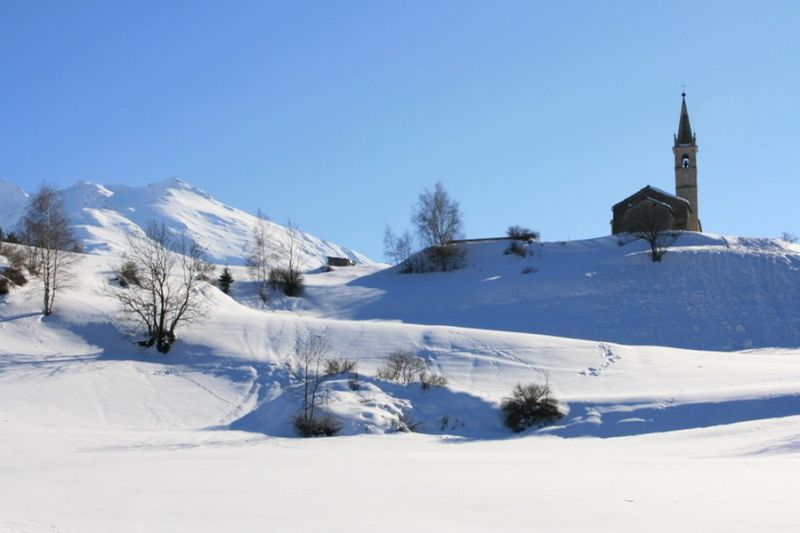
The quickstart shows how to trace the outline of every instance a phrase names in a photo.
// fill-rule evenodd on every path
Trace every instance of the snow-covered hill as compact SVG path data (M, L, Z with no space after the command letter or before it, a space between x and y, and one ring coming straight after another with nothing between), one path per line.
M444 317L468 300L450 301L456 289L434 290L451 282L464 292L499 275L497 266L476 282L477 263L504 265L507 277L525 263L488 247L474 249L471 271L415 276L379 273L367 266L309 275L313 302L320 302L323 313L262 310L239 303L253 287L241 282L234 299L212 289L210 314L199 323L178 330L179 341L165 357L135 345L137 336L102 289L108 281L109 255L86 255L71 287L60 294L54 315L44 318L38 312L40 284L35 279L0 301L0 531L198 531L278 529L329 530L332 525L385 530L525 530L532 529L590 531L612 519L614 531L672 531L698 528L707 531L793 530L796 522L798 431L800 420L800 350L779 348L738 352L711 352L561 338L516 332L383 320L333 318L336 301L358 301L364 314L370 295L385 306L399 283L418 302L416 315L407 309L406 322L432 309ZM331 340L331 355L358 360L359 386L354 390L347 378L332 378L323 385L324 409L342 421L342 439L292 440L291 418L299 406L298 384L292 373L294 340L310 332L325 332ZM498 403L516 383L549 380L568 415L558 424L516 437L501 424ZM413 350L450 381L446 388L427 391L374 378L384 356L397 347ZM654 277L658 276L634 249L611 244L607 251L611 265L627 258ZM402 423L415 427L419 434L393 435ZM491 327L493 310L488 306L484 316ZM575 247L604 246L600 243L573 243Z
M136 345L142 334L122 315L106 289L124 233L159 218L172 228L188 231L219 260L240 258L253 217L222 205L185 183L172 181L141 188L107 187L82 183L63 192L77 229L93 253L84 255L71 283L60 291L52 317L39 314L41 283L34 278L0 300L0 531L111 531L328 530L342 527L383 530L596 530L611 522L615 531L713 531L796 530L799 478L794 473L800 446L800 248L779 241L685 233L659 264L650 262L645 244L608 237L565 243L534 243L525 257L503 254L507 242L468 244L467 266L455 272L405 275L373 263L308 274L306 296L259 303L243 266L232 266L235 280L231 296L209 286L209 315L177 330L178 340L166 356ZM340 421L342 438L295 440L292 419L301 404L294 343L310 334L323 334L331 341L328 356L357 360L359 375L333 376L321 385L322 410ZM550 382L566 416L556 424L514 436L502 423L498 405L517 383ZM447 378L447 387L428 390L375 377L387 354L398 348L425 358L432 372ZM308 262L340 250L307 236ZM410 426L417 434L397 434Z
M218 264L227 262L233 265L243 265L247 247L251 240L256 217L217 201L205 192L182 180L170 179L141 187L133 187L121 185L101 185L84 181L60 191L77 236L89 253L118 253L125 249L126 233L133 231L141 231L154 221L176 232L186 233L187 237L205 248L211 261ZM368 263L369 259L359 253L299 231L299 251L304 268L313 269L324 263L326 256L347 257L358 263ZM0 182L0 227L11 229L15 226L27 203L28 195L11 184ZM269 220L266 222L273 245L288 240L288 229Z
M609 237L579 241L532 243L527 257L504 253L509 241L468 243L467 267L453 272L405 275L392 270L363 269L360 273L337 272L315 277L302 305L312 315L357 320L376 319L533 333L634 344L659 345L699 349L738 350L756 347L800 347L800 246L777 240L731 237L709 234L683 233L659 263L651 262L646 243Z

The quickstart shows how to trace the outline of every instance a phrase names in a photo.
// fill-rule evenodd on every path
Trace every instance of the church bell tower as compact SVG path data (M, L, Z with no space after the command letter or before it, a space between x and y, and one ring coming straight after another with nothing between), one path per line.
M682 102L678 132L674 137L674 144L676 195L689 201L691 208L687 221L687 231L702 231L699 216L696 157L698 150L696 142L696 137L691 128L685 98L686 94L682 93Z

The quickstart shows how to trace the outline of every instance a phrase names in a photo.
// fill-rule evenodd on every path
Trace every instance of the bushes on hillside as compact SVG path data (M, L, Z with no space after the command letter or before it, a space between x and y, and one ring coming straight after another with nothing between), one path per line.
M141 286L141 281L139 272L139 268L135 262L131 260L125 261L115 269L117 279L121 287L126 288L132 285L135 286Z
M432 387L444 387L447 383L447 379L443 376L431 373L427 362L422 358L409 351L400 349L391 353L384 359L384 364L375 375L380 379L391 381L395 381L406 385L415 382L419 382L422 388L426 390Z
M305 282L304 277L298 269L290 268L277 267L270 270L269 279L270 284L281 289L286 296L296 297L302 295L305 288Z
M557 400L552 396L552 392L548 383L542 384L531 383L525 385L517 384L510 397L504 399L501 404L505 425L515 432L520 432L534 426L541 426L559 419L564 415L559 411Z
M512 254L517 255L521 257L526 257L528 254L528 250L525 245L520 242L514 239L504 251L504 255Z
M357 367L357 361L344 358L333 358L324 360L324 376L332 376L342 374L347 374L355 372Z
M336 435L341 429L341 424L336 420L330 416L320 417L310 417L306 416L301 413L294 417L294 426L299 436L306 438L327 436L327 437Z
M4 270L3 275L6 279L15 285L22 286L26 284L28 280L21 269L13 267L9 267Z

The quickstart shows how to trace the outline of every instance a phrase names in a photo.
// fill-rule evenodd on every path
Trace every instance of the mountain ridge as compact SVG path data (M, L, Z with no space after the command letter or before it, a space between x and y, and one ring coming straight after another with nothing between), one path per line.
M64 200L67 213L77 237L89 253L121 253L126 247L126 235L131 232L142 232L151 222L162 223L172 232L185 234L189 240L203 246L211 262L218 264L244 265L253 230L258 217L216 200L208 193L185 180L172 177L142 186L108 185L82 180L69 187L57 190ZM303 269L312 269L323 265L327 256L347 257L357 264L370 264L371 260L358 252L298 230L295 234ZM6 231L12 231L23 215L30 195L12 183L0 180L0 226ZM265 220L272 243L276 248L290 239L290 229L269 220Z

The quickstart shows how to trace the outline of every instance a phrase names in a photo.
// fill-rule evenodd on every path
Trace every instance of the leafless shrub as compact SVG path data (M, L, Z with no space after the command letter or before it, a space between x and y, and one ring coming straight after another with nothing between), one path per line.
M137 286L141 286L140 274L138 265L133 260L126 260L115 269L115 273L118 281L121 287L126 288L132 285Z
M415 355L409 351L400 349L393 352L385 358L384 365L378 371L376 375L379 379L383 379L389 381L396 381L404 384L408 384L418 379L421 374L427 371L427 365L425 360Z
M13 284L18 286L22 286L26 284L28 280L20 268L9 267L4 270L3 274L6 279Z
M319 411L323 399L319 390L325 376L322 371L325 358L331 347L330 338L326 332L314 331L296 338L293 353L293 358L295 362L295 374L301 385L301 408L294 420L296 430L302 437L331 436L338 432L341 427L336 420L329 416L320 416Z
M541 235L537 232L528 228L517 225L512 225L507 229L506 233L509 238L517 240L528 241L538 241Z
M402 411L398 417L392 423L392 430L400 432L417 432L422 427L422 423L413 419L409 411Z
M447 379L443 376L436 374L430 372L428 364L423 358L415 355L410 351L402 349L398 349L387 356L384 360L383 366L377 371L376 376L380 379L398 382L406 385L415 382L419 382L422 389L427 390L433 387L443 387L447 385Z
M11 268L22 269L25 265L27 257L24 246L7 243L0 243L0 255L5 256Z
M352 377L348 380L348 386L351 391L357 391L361 390L361 382L360 382L358 373L354 373Z
M294 270L290 268L280 267L275 267L270 271L269 278L269 282L274 286L281 289L286 296L296 297L301 295L305 288L303 275L298 270Z
M423 390L428 390L433 387L445 387L448 382L447 378L441 375L431 373L426 371L419 374L419 379L420 385Z
M344 358L333 358L324 360L324 376L332 376L342 374L346 374L355 372L357 365L357 361Z
M552 396L552 392L548 383L542 384L532 383L524 385L520 384L516 385L510 397L504 399L501 404L505 425L515 432L520 432L533 426L540 426L557 420L563 416L559 410L557 400Z
M528 254L528 250L520 241L514 240L504 250L504 255L514 254L525 258Z
M305 438L331 436L336 435L341 429L341 425L338 421L331 417L327 416L320 418L308 418L299 413L294 418L294 426L297 432L300 436Z
M798 242L798 237L795 235L791 233L787 232L783 232L781 236L781 240L793 244Z

